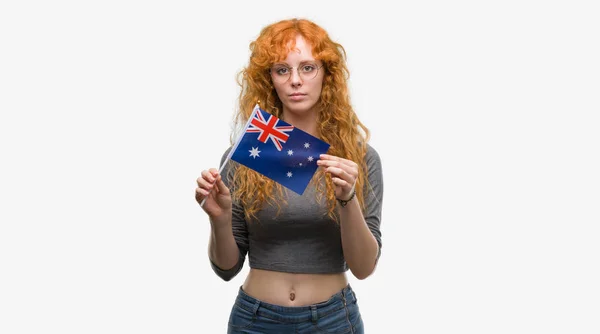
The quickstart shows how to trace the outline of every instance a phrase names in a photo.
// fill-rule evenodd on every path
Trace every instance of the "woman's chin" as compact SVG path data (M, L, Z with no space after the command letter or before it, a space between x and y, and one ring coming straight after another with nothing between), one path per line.
M289 103L285 106L285 110L286 108L288 112L298 115L302 115L310 113L313 109L314 109L315 105L314 103L306 103L309 101L304 101L302 102L295 102Z

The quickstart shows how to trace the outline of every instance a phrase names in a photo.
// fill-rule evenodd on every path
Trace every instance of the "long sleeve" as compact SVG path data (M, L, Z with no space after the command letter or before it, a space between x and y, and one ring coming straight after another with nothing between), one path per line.
M377 257L377 261L381 255L382 239L381 229L380 231L382 209L383 195L383 177L381 160L376 150L369 145L367 153L365 158L368 172L368 182L363 189L364 189L365 203L366 209L364 215L365 222L378 243L379 247Z

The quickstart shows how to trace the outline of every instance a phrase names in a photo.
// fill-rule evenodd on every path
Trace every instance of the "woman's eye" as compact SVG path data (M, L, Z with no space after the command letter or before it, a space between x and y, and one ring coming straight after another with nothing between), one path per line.
M280 75L284 75L288 73L288 69L284 67L280 68L278 68L276 69L276 73Z
M305 65L302 67L302 71L305 72L309 72L313 71L316 67L317 66L311 65Z

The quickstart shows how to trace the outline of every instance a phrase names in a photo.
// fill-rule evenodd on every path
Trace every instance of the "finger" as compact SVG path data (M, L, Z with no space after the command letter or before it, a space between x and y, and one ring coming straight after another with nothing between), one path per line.
M347 189L351 188L351 185L346 181L342 179L336 177L332 177L332 180L334 184L343 188Z
M209 195L210 193L210 191L199 187L197 188L196 189L196 193L197 195L205 197Z
M354 162L354 161L346 159L340 157L327 154L321 154L319 158L324 160L322 161L336 161L342 164L346 165L350 167L354 167L358 165Z
M214 187L214 184L210 183L201 177L197 179L197 187L208 191L210 192Z
M317 165L324 167L335 167L343 169L349 174L353 175L356 179L358 176L358 165L353 162L349 160L342 161L340 160L335 160L331 159L333 160L319 160L317 161Z
M206 189L211 189L213 186L216 179L208 171L204 170L201 174L201 177L198 178L197 181L198 186L203 188Z
M201 174L202 178L203 178L209 182L210 183L214 183L216 179L216 177L208 170L203 170Z
M354 183L355 177L350 174L343 169L342 168L334 167L327 167L326 170L328 172L334 176L344 180L349 183Z
M325 167L335 167L343 169L350 173L352 173L354 170L353 166L344 163L340 161L334 160L317 160L317 165Z
M213 188L213 184L209 182L205 179L201 177L200 177L196 180L197 182L197 186L201 188L206 189L208 190Z
M218 190L220 194L229 195L229 190L223 181L220 175L219 176L218 174L216 183L217 187L216 189Z
M318 160L317 163L318 166L323 167L327 170L329 168L346 168L344 165L337 161L329 160Z
M200 188L196 188L195 193L195 197L198 203L200 203L208 196L210 192L204 189Z

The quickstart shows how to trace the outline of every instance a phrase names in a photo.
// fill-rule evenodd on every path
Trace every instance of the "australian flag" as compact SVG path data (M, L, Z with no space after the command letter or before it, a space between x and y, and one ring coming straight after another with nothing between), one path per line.
M243 133L231 151L231 159L266 176L295 192L302 195L318 167L316 163L321 153L326 153L330 145L323 141L281 120L261 109L256 105Z

